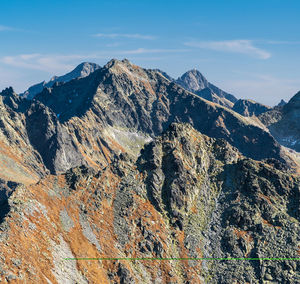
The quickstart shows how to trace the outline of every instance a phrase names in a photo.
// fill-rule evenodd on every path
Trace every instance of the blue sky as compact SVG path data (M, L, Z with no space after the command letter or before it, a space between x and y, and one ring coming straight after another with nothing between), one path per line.
M81 1L77 0L49 1L1 0L0 7L0 90L11 85L18 92L22 92L33 84L45 80L49 80L51 76L64 74L83 61L90 61L103 65L112 58L127 58L134 63L146 68L160 68L176 78L187 70L195 68L201 71L209 81L240 98L250 98L272 106L282 99L289 100L300 88L300 16L300 0L214 0L208 1L180 0L107 0L91 0Z

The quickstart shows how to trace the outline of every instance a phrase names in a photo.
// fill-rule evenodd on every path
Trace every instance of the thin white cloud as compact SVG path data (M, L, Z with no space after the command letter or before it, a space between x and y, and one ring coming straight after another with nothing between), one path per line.
M129 50L122 51L119 53L124 54L139 54L156 53L169 53L184 52L189 50L187 49L154 49L138 48L139 49Z
M156 39L156 37L151 35L137 34L139 33L134 34L120 33L97 33L99 34L95 34L94 37L107 38L115 39L116 38L122 38L135 39L152 40Z
M113 42L115 43L111 43L104 45L107 47L117 47L121 45L121 43L119 42Z
M2 25L0 25L0 31L6 31L13 30L13 28L11 27L6 26Z
M20 68L31 69L49 72L53 72L69 70L73 67L73 64L70 64L70 61L75 60L82 60L86 57L79 55L71 55L67 56L61 55L44 55L36 53L34 54L24 54L12 56L7 56L0 58L0 62L12 66Z
M219 86L231 93L235 94L239 97L248 99L250 98L254 100L264 104L273 106L279 103L282 98L287 101L295 94L299 91L300 87L300 79L295 78L293 79L289 78L277 77L267 74L247 74L246 79L235 80L231 80L220 82Z
M264 41L260 41L263 43L275 45L296 45L300 44L300 41L288 41L272 40L262 40Z
M137 48L139 49L125 50L127 49L111 51L113 50L103 50L99 52L84 54L73 54L69 55L59 54L45 54L37 53L13 55L0 57L0 87L4 88L11 85L15 88L17 92L22 92L27 88L30 82L32 84L45 78L41 75L44 72L52 76L55 74L63 74L71 70L82 61L99 62L106 62L112 58L117 58L121 59L128 56L130 60L139 60L143 59L143 56L147 56L145 60L161 60L160 54L164 56L169 53L182 52L185 50L165 49L153 49ZM34 79L28 74L38 74ZM24 69L30 71L24 73ZM156 57L153 57L154 53Z
M73 54L69 55L51 54L41 54L37 53L27 54L22 54L10 56L5 56L0 58L0 62L13 67L29 69L44 71L49 73L53 73L62 72L72 69L75 65L82 61L94 60L101 59L109 59L114 57L147 54L174 53L188 51L183 49L153 49L137 48L139 49L127 50L117 50L113 51L109 50L104 50L100 52L87 54Z
M262 49L255 46L254 47L253 41L249 40L228 40L226 41L210 41L186 42L185 45L187 46L218 51L237 53L248 55L256 58L263 59L267 59L271 57L271 53L268 52Z

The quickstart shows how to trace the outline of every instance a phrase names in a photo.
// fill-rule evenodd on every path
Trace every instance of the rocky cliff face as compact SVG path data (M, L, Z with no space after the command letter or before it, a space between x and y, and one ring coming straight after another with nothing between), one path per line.
M268 111L271 110L271 107L269 107L251 100L250 100L241 99L236 102L235 103L232 109L233 110L238 113L244 116L258 116L263 113Z
M15 182L21 182L25 184L28 184L36 181L48 172L47 171L38 152L34 150L29 140L26 128L26 124L24 112L29 106L28 102L15 94L12 88L8 88L0 93L0 163L1 165L0 178Z
M199 96L207 100L218 104L224 106L228 108L232 108L234 104L230 101L224 97L220 97L220 96L213 92L211 88L205 88L201 90L196 92L195 93Z
M291 260L219 260L211 258L240 257L260 258L271 257L291 258L299 256L299 177L295 169L296 165L268 132L251 120L186 90L156 71L143 69L125 60L112 60L100 69L83 78L46 88L31 101L18 97L11 88L0 93L0 281L39 283L259 283L265 281L278 281L282 283L296 283L300 281L298 262ZM113 258L105 260L82 260L69 258ZM167 260L146 259L153 258L172 258ZM139 258L139 260L129 260L125 258Z
M265 123L268 127L271 133L276 139L282 145L290 148L300 152L300 128L299 124L300 114L300 92L293 96L288 103L280 107L276 107L272 110L266 113L260 117L261 121Z

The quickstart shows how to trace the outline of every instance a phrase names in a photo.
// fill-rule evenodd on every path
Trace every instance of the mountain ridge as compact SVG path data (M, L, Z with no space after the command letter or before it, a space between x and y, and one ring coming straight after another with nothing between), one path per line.
M138 67L126 61L112 60L103 67L95 72L89 77L74 82L70 82L61 86L54 86L51 91L46 89L35 98L52 109L56 114L60 114L58 118L62 123L78 113L73 114L72 111L76 111L78 104L83 110L85 105L92 108L100 120L112 126L131 128L152 135L160 134L173 120L191 121L200 132L217 137L228 139L246 151L248 155L253 155L257 158L267 157L265 150L263 156L258 155L257 149L249 144L246 140L236 141L241 135L236 136L235 132L230 130L233 127L244 127L253 133L253 137L259 140L264 137L271 142L270 150L265 149L270 155L281 159L279 155L280 150L271 136L256 125L227 109L207 101L185 90L173 82L169 82L159 75L160 73ZM81 80L84 80L84 89L80 97L75 96L80 87ZM277 148L278 154L270 154ZM87 79L92 89L87 88ZM197 108L202 110L202 114L198 114ZM62 112L68 104L66 112ZM257 137L256 131L261 134ZM265 147L263 142L260 147ZM182 103L177 103L178 99ZM119 115L111 115L117 113Z
M83 62L77 66L71 71L61 76L53 76L48 82L44 81L40 83L34 85L30 87L24 92L19 95L30 100L34 98L38 93L42 92L43 89L48 87L48 88L53 86L56 82L60 83L64 83L77 78L82 78L87 76L91 73L100 68L98 64L86 62Z
M238 113L244 116L258 116L263 113L269 111L267 110L271 110L271 107L261 104L252 100L246 99L238 99L240 100L236 101L232 109Z
M50 87L44 89L31 100L18 96L11 87L0 93L0 281L14 281L34 283L162 283L249 283L277 281L284 283L297 283L300 279L298 262L278 259L298 257L300 228L299 224L300 168L295 155L276 141L265 125L187 90L157 70L141 68L127 60L112 59L107 64L84 77L61 84L57 82ZM289 105L275 110L283 117L297 118L300 96L296 95ZM244 258L259 259L267 256L271 259L267 262L259 260L218 261L219 258ZM198 91L210 98L218 99L212 89ZM259 115L260 120L266 122L273 109ZM82 261L77 258L104 258L110 260ZM177 259L168 261L151 261L150 258ZM140 260L129 262L127 258Z

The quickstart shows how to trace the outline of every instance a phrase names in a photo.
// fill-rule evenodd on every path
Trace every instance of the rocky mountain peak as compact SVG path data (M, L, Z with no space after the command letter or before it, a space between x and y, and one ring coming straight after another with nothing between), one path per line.
M50 82L54 82L52 83L58 82L62 82L64 83L76 78L81 78L85 77L89 75L93 72L100 68L101 67L97 64L88 62L83 62L77 66L70 72L62 76L53 76L50 80L48 84L47 87L50 87L51 83Z
M28 106L28 102L23 98L16 94L12 87L9 87L0 92L0 97L5 107L7 107L17 112L22 111Z
M113 68L111 67L117 66L121 66L119 65L125 66L129 66L133 65L128 59L124 58L123 60L119 60L119 59L114 58L112 59L105 64L103 68L106 69Z
M208 96L212 99L208 99L211 101L227 107L231 109L233 105L237 100L237 98L231 94L228 93L224 91L207 81L207 79L203 76L201 72L196 69L193 69L185 73L175 81L177 84L181 86L187 90L196 94L202 97L203 93L201 93L203 89L207 88L211 90L214 94L214 95L211 94ZM205 97L208 94L204 94Z
M281 101L275 106L277 107L281 107L287 104L287 102L285 100L281 99Z
M103 68L108 69L115 65L116 64L120 63L120 60L119 60L115 58L112 59L106 63L103 67Z
M7 88L6 88L0 92L0 95L3 96L10 96L15 94L15 93L12 87L11 86Z
M60 76L53 76L50 80L49 82L44 81L40 83L34 85L28 88L24 93L23 93L19 95L30 100L32 99L38 94L42 92L45 87L49 88L53 86L56 82L63 83L65 83L77 78L83 78L88 76L92 73L100 68L101 67L97 64L88 62L83 62L76 67L70 72L64 75Z
M74 80L51 89L51 93L46 89L35 98L56 113L60 123L66 123L78 117L84 117L88 120L95 121L94 115L103 127L109 126L143 133L153 137L160 134L173 122L189 122L199 131L207 135L218 138L223 138L239 148L242 153L256 159L262 159L268 157L280 159L280 148L272 137L262 129L251 123L241 116L225 108L202 99L200 94L195 96L174 82L170 82L159 72L139 67L126 60L121 61L114 59L109 62L102 68L85 78ZM207 92L215 99L221 100L212 89L208 88ZM247 135L251 135L252 140L247 139ZM94 121L89 123L93 125Z
M201 72L196 69L192 69L183 74L182 76L177 79L177 83L178 83L186 89L193 92L204 89L204 88L208 87L208 83L207 79L203 76Z
M68 73L62 76L56 77L58 76L52 77L54 78L50 80L52 81L59 82L67 82L75 78L81 78L85 77L89 75L96 70L100 68L101 67L97 64L88 62L84 62L80 64L79 64L75 69Z

